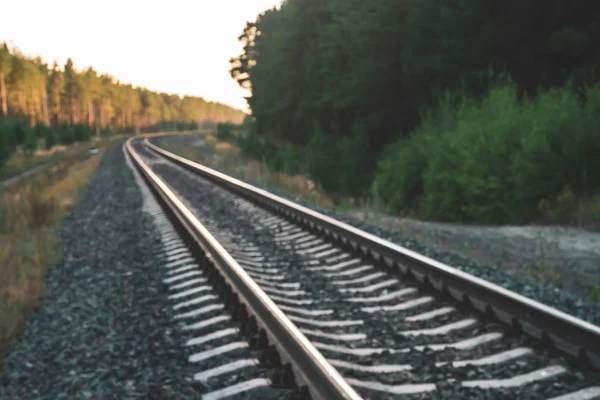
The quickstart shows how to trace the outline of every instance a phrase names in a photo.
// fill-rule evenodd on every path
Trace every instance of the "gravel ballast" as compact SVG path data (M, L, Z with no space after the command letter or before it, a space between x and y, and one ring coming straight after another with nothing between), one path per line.
M142 197L131 172L126 165L121 144L107 149L92 181L80 201L66 218L60 233L63 245L63 260L48 270L45 278L48 294L32 314L17 344L2 362L3 375L0 384L0 399L122 399L126 398L163 399L197 398L197 392L181 372L187 360L182 349L183 340L174 328L166 299L168 289L161 284L162 270L155 268L152 248L159 243L159 237L150 216L142 211Z
M497 259L494 263L484 263L466 255L440 249L428 244L414 236L396 230L388 229L321 207L297 197L287 195L276 189L241 177L228 171L219 171L287 199L380 237L441 262L496 284L520 294L597 325L600 325L600 303L592 301L584 296L585 288L580 288L577 295L560 289L551 283L547 283L536 281L524 274L515 275L496 265L501 265L506 260L506 255L511 253L511 247L522 248L523 239L518 234L514 239L514 247L507 239L505 252L495 252ZM168 143L199 147L208 154L208 148L195 136L169 136L151 139L155 144ZM484 240L479 239L471 244L466 238L461 247L468 247ZM568 262L570 255L565 253L564 258ZM571 274L578 274L576 270Z
M208 227L234 243L244 239L244 244L258 249L265 262L282 268L283 282L299 283L309 294L297 298L313 298L317 300L309 308L313 310L329 308L335 310L335 320L364 320L361 326L333 330L325 329L328 333L366 333L366 339L348 343L336 343L337 339L315 338L320 342L330 344L341 344L345 347L402 349L409 346L457 342L465 338L493 332L498 329L497 324L484 324L469 330L465 330L440 337L420 336L409 340L395 335L395 331L411 328L429 328L439 324L439 320L425 323L412 327L405 326L403 313L367 315L344 301L329 280L308 271L308 258L298 257L294 250L273 242L273 232L266 229L262 222L270 219L269 213L245 204L234 196L194 175L157 158L147 151L141 150L153 160L152 167L173 189L187 201ZM371 373L344 372L344 376L369 381L377 380L385 384L393 384L443 382L451 378L455 381L496 378L500 379L531 372L536 369L561 362L545 354L512 364L508 370L504 366L460 369L434 366L436 362L460 359L478 359L490 354L491 344L466 351L448 350L429 354L421 352L411 353L388 352L360 358L335 351L323 350L325 356L348 362L359 362L365 365L389 364L400 365L404 364L419 365L417 369L407 373L375 376ZM594 381L588 376L570 375L559 379L549 386L530 385L518 390L518 398L535 398L542 393L547 397L571 389L588 386ZM451 392L460 397L476 397L503 398L507 395L514 395L517 390L511 389L485 393L463 388L457 383L450 385L441 385L441 393ZM515 346L536 346L526 338L507 337L497 351L506 350ZM445 322L455 321L461 316L453 314ZM369 399L381 397L367 390ZM389 287L391 292L402 287ZM279 260L287 260L285 268ZM302 330L304 323L297 322ZM380 398L388 398L387 393ZM439 303L431 308L440 307Z

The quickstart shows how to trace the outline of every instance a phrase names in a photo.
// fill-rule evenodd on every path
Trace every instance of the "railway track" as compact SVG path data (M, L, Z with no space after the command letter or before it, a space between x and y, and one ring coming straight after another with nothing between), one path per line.
M165 279L174 293L170 297L182 328L191 331L189 364L198 364L194 377L206 399L246 396L250 398L308 397L328 399L345 398L498 398L591 399L600 397L600 328L569 316L417 254L160 149L148 140L130 140L126 148L163 207L151 206L164 237L164 248L157 250L164 259Z

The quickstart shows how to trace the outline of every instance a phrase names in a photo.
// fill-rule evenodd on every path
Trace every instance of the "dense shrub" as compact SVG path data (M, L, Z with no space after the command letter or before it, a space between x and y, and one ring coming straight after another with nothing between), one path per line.
M281 171L287 174L293 175L301 173L303 169L304 159L304 151L297 147L291 145L287 145L282 147L277 151L277 155L280 159Z
M62 123L64 124L61 125L59 138L61 144L68 145L73 143L75 139L75 135L73 131L73 127L67 124Z
M0 130L5 138L6 142L7 149L11 152L15 149L17 144L16 141L16 131L17 126L21 122L14 120L0 120Z
M237 143L244 153L256 159L261 160L265 154L263 142L257 135L250 131L245 137L240 137L237 139Z
M11 141L9 135L8 129L4 120L0 120L0 168L2 168L10 156L12 151L11 146Z
M361 197L365 194L364 192L372 178L370 164L374 161L369 157L367 136L362 126L354 124L352 136L337 138L324 135L318 131L313 135L306 148L306 160L308 173L311 178L321 185L324 190L331 194L344 196Z
M46 149L50 149L58 143L58 137L57 133L54 128L50 127L46 127L44 136Z
M375 185L380 199L392 212L413 212L417 211L423 195L423 176L431 158L440 148L439 142L441 133L454 129L456 125L456 111L448 98L441 106L437 113L426 113L423 117L423 122L418 131L409 138L401 140L392 145L388 146L382 155L378 164L378 169L375 179Z
M90 139L91 135L91 130L86 126L81 124L77 124L72 126L73 136L74 141L83 142L83 141L87 141Z
M522 222L538 216L550 207L574 203L572 199L599 191L600 177L596 172L600 166L600 84L590 88L584 93L588 101L581 100L569 86L544 92L533 99L519 100L516 85L508 84L492 89L483 100L463 99L452 115L447 108L423 122L411 138L390 147L380 162L376 180L381 199L395 211L418 209L423 217L446 220L488 222Z
M360 198L364 197L373 178L373 173L375 161L372 155L369 151L368 134L366 130L366 125L354 123L352 127L352 136L342 138L334 142L334 147L337 151L333 155L332 160L337 160L337 168L331 171L338 176L340 188L339 193L345 196L350 196L356 198Z
M266 140L260 138L254 133L253 129L242 128L247 131L247 135L234 135L232 133L234 126L230 124L219 124L222 129L217 128L217 135L220 139L233 142L241 149L243 153L253 158L264 162L269 170L279 172L283 172L289 174L297 174L302 172L304 168L304 150L298 147L287 145L278 146Z
M25 126L20 121L5 119L0 121L0 167L2 167L10 157L12 153L16 150L18 144L22 144L25 139Z
M307 170L309 177L318 183L325 191L332 192L338 192L340 188L339 183L335 174L332 164L337 157L334 153L335 148L332 137L323 135L318 129L310 140L306 148L306 156Z
M35 126L35 132L36 136L38 139L42 139L45 138L48 127L44 124L40 122L38 122Z
M233 139L233 125L229 123L218 123L216 129L216 135L219 139L228 141Z
M37 148L37 133L36 129L25 126L24 128L25 136L23 145L23 149L26 153L30 155L34 153Z
M512 177L511 161L518 151L517 137L523 134L519 104L516 88L512 86L491 89L489 96L481 101L464 101L458 109L456 128L445 133L440 140L441 149L433 155L424 174L424 195L422 207L423 214L427 217L466 221L495 222L509 219L513 213L521 214L515 208L521 205L514 201L514 177Z
M29 127L25 124L20 122L16 122L14 125L13 132L13 136L14 144L17 145L22 145L24 144Z
M305 173L325 190L331 194L339 196L347 195L355 197L361 197L371 181L374 161L368 153L368 144L366 132L362 126L355 124L351 137L335 138L321 134L318 128L305 149L291 144L279 145L259 137L255 132L251 123L243 129L248 132L246 136L229 134L234 127L230 125L220 124L221 128L217 130L217 135L220 139L232 141L237 144L244 153L253 158L264 162L269 170L291 174Z
M565 89L555 90L543 93L534 101L523 104L519 136L519 154L513 158L513 174L515 186L514 198L527 207L528 214L534 213L542 201L554 201L561 192L568 185L575 195L583 194L587 183L586 172L591 170L600 149L598 139L594 144L594 137L598 136L598 127L589 131L586 128L586 119L583 104L572 91Z

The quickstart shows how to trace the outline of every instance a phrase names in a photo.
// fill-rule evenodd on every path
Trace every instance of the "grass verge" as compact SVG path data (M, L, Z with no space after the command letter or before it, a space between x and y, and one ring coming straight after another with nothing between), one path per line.
M70 153L71 157L63 157L46 170L5 189L0 191L0 275L2 279L0 283L0 360L9 349L21 330L28 316L44 293L43 276L46 270L61 258L61 246L56 233L64 218L90 181L101 159L104 149L123 138L104 139L98 143L99 154L89 156L86 151Z
M92 138L90 142L78 142L68 146L60 145L54 146L49 151L39 147L33 154L29 154L22 149L18 149L10 158L4 167L0 168L0 183L8 180L26 172L36 167L46 164L50 165L64 159L71 158L81 153L87 152L91 147L92 142L96 143L96 146L101 146L107 143L111 143L128 135L120 135L108 138Z
M238 147L230 143L219 140L212 133L205 133L203 137L205 145L204 149L188 146L179 142L175 139L163 141L162 146L167 150L212 168L242 179L257 182L264 187L277 189L291 196L298 197L324 207L333 207L333 201L316 187L313 181L303 175L291 175L283 173L270 171L265 163L248 157L241 153Z

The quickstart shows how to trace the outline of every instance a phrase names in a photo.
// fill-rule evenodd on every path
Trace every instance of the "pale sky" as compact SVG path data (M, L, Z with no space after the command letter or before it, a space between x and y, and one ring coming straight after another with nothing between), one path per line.
M62 66L70 56L78 70L91 66L101 73L108 73L120 81L162 92L201 96L210 101L217 101L247 111L246 94L229 75L229 59L241 53L241 45L237 40L248 20L254 20L259 13L280 4L281 0L106 0L100 1L80 0L0 0L0 9L3 16L0 25L0 42L6 41L30 56L39 56L50 65L55 60Z

